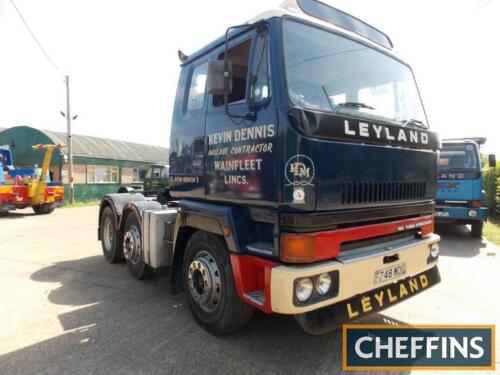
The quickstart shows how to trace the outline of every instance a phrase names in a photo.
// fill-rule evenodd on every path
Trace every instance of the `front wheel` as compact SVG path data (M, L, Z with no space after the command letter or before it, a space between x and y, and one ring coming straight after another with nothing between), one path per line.
M183 280L189 306L198 324L212 334L219 335L230 333L244 325L251 317L253 308L238 297L235 286L227 247L220 237L201 231L194 233L188 242L183 259Z
M481 221L477 222L475 222L471 223L471 236L474 238L480 238L482 237L483 227L483 222Z
M151 276L153 272L151 268L145 263L142 244L142 236L141 227L138 218L134 213L130 213L126 219L123 240L123 253L128 269L135 278L139 280L147 278Z

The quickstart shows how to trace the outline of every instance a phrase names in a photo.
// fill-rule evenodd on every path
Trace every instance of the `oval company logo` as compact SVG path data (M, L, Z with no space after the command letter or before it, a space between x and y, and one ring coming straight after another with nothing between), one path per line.
M285 179L288 186L304 186L311 185L315 175L315 167L312 159L305 155L298 154L291 157L287 162L285 168Z

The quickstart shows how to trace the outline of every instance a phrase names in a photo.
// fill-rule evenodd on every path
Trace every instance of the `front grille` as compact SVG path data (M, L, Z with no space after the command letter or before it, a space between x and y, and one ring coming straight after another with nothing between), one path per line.
M461 201L439 200L435 200L436 205L443 206L463 207L473 207L472 202L466 201Z
M377 245L383 243L387 243L393 241L404 239L411 239L415 237L417 230L406 231L367 239L356 240L343 243L340 246L340 250L341 252L353 250L369 246Z
M370 203L387 202L410 200L417 200L425 197L426 185L425 181L390 181L386 182L343 182L341 193L341 203L346 205Z

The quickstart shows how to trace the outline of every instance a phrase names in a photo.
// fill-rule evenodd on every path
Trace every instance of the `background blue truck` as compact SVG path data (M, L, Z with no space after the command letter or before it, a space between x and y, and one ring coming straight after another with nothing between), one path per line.
M483 188L483 182L481 164L480 146L486 142L486 138L472 138L468 139L457 139L443 140L439 161L439 175L435 217L437 223L471 225L471 237L478 238L482 237L483 225L488 216L487 200ZM496 167L495 155L488 155L488 162L490 167Z

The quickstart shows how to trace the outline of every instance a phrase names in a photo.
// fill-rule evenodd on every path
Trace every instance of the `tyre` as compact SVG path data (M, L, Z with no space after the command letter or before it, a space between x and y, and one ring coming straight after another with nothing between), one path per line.
M183 281L189 306L194 317L198 324L212 334L217 335L227 334L233 332L245 324L251 317L253 308L238 297L235 285L229 258L229 252L223 239L217 236L201 231L197 231L190 238L186 247L183 259Z
M480 222L475 222L471 223L471 236L474 238L480 238L482 237L483 227L483 222L479 221Z
M153 273L151 268L145 263L142 248L142 239L141 226L137 217L134 213L130 213L126 219L123 237L123 253L128 269L135 278L139 280L150 277Z
M117 263L123 261L122 243L116 217L111 207L108 206L104 208L101 216L99 225L101 244L105 259L110 263Z
M49 214L53 212L55 208L55 205L52 203L44 203L37 205L33 205L32 207L35 214L40 215Z

